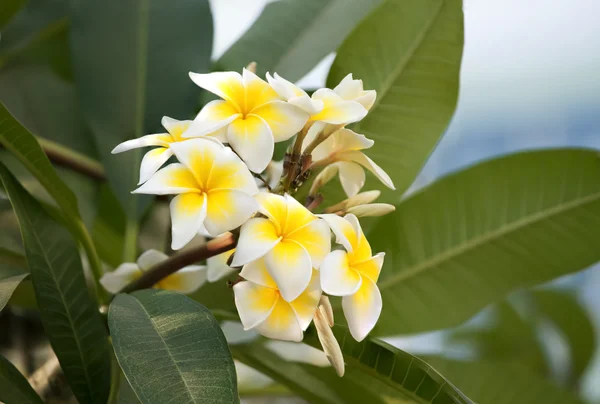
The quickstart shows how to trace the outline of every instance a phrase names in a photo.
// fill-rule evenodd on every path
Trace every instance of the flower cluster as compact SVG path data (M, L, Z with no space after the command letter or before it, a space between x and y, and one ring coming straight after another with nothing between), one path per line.
M205 105L193 121L179 121L164 116L162 123L168 133L153 134L119 144L113 154L140 147L156 146L144 155L140 170L140 181L136 193L174 196L170 204L173 250L181 249L197 235L212 237L231 231L238 237L236 249L211 258L207 262L208 270L203 267L186 268L161 282L159 287L172 288L187 293L198 288L205 280L214 281L240 271L232 289L241 321L246 329L255 329L265 336L282 340L299 341L314 318L321 337L332 324L333 314L327 296L341 296L343 310L353 337L360 342L373 329L381 313L382 299L376 284L383 264L384 253L373 254L358 220L359 216L377 216L391 212L394 206L374 202L380 191L360 192L366 181L365 168L387 187L394 189L391 178L363 152L375 142L345 127L364 118L376 100L376 91L363 91L363 83L349 74L333 89L319 89L311 95L278 75L266 74L266 81L247 68L241 74L234 72L220 72L205 74L189 73L193 82L221 98ZM123 284L165 256L153 251L142 255L136 264L124 264L104 279L103 284L111 292L117 291ZM313 213L323 200L320 190L337 175L348 198L322 210L321 214ZM294 138L283 162L273 162L274 144ZM318 173L312 181L305 205L292 196L304 183L311 180L313 173ZM173 156L179 161L164 166ZM332 232L336 243L332 251Z

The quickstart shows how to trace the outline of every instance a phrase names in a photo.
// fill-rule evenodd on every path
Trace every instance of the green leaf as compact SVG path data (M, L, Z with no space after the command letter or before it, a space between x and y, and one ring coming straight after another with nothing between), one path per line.
M47 336L75 395L80 402L105 404L108 396L110 373L110 360L107 334L96 304L90 295L86 284L78 250L76 245L68 232L54 222L39 203L29 195L4 166L0 164L0 176L20 223L23 241L32 281L39 306L41 319Z
M115 146L125 140L164 130L160 126L161 116L167 115L177 119L187 119L195 112L198 89L188 77L188 71L204 72L208 71L212 46L212 21L208 0L187 0L174 3L155 0L135 0L124 2L108 2L101 0L73 2L71 34L72 56L76 82L84 112L95 139L99 156L106 168L108 179L128 217L136 220L141 216L150 199L131 194L139 179L140 149L113 156L110 152Z
M2 356L0 356L0 402L7 404L41 404L43 403L39 396L35 392L22 374L6 359Z
M422 360L375 338L368 337L361 342L356 342L345 326L335 325L333 329L334 334L341 347L347 369L361 372L366 384L371 380L385 384L389 389L384 393L395 395L387 398L409 403L433 403L437 404L454 403L472 403L472 401L463 394L434 369ZM307 335L305 342L317 348L322 349L314 330Z
M590 364L595 352L597 339L596 331L588 313L578 300L576 295L570 292L554 290L535 290L533 294L538 316L548 320L555 326L566 341L568 346L571 366L569 374L570 383L576 385Z
M397 190L384 192L383 199L389 201L398 201L400 195L411 185L445 130L454 112L458 97L459 75L463 45L463 17L461 0L387 0L361 23L343 43L331 68L327 81L328 87L334 88L346 74L353 73L355 78L363 80L365 89L377 89L377 100L367 116L352 128L375 141L374 146L366 153L391 176Z
M98 198L98 211L94 223L92 231L93 239L99 255L103 261L115 268L122 263L122 247L124 243L124 235L126 218L120 205L114 194L106 184L101 185Z
M301 78L307 73L323 58L332 52L334 52L359 21L373 9L382 0L282 0L267 5L259 17L243 36L216 62L219 69L239 71L253 61L257 61L257 71L261 76L268 71L278 73L290 81L295 81Z
M161 290L141 290L130 295L120 294L114 299L110 307L108 320L114 348L119 363L126 377L141 403L165 403L176 398L178 403L239 403L235 368L224 336L218 324L208 309L183 295Z
M494 362L461 362L438 357L426 357L427 362L445 375L472 399L479 403L486 404L529 404L533 403L556 404L583 404L583 401L571 393L564 390L523 367L517 364L506 364Z
M0 28L1 30L21 8L25 4L26 0L4 0L2 9L0 9Z
M15 290L18 286L29 274L18 269L13 268L5 266L4 264L0 264L0 311L5 307L12 295Z
M420 332L459 325L487 305L500 300L512 290L545 282L563 275L581 270L600 260L600 159L596 151L572 149L558 149L520 153L481 163L441 179L397 205L397 211L379 221L368 236L374 251L386 251L385 263L378 283L383 299L383 312L376 328L379 335Z

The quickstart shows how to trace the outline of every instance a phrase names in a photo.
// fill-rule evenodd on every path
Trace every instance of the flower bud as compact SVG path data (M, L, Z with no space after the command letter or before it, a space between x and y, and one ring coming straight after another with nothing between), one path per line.
M329 165L319 173L313 182L310 190L309 195L313 196L317 194L320 188L327 184L327 183L337 175L338 169L337 165Z
M320 301L319 306L322 308L328 323L330 327L334 327L334 315L332 307L330 302L328 296L324 295L322 295L320 299Z
M395 206L393 205L382 203L377 203L373 204L367 204L356 206L351 207L347 209L347 213L351 213L358 217L373 217L382 216L395 211Z
M315 313L314 322L319 340L323 348L323 350L332 366L340 378L344 375L345 369L344 361L340 346L333 333L330 327L322 306L320 306Z
M354 196L344 200L339 203L332 206L324 210L327 213L334 213L340 211L346 211L348 208L359 205L367 204L374 201L380 196L381 192L377 190L373 190L360 193Z

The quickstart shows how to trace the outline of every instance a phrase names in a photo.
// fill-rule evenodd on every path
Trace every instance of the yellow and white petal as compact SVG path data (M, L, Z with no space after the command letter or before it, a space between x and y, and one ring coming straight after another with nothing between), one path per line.
M327 223L322 220L313 220L308 224L285 236L285 240L293 240L302 246L309 254L311 261L311 266L318 270L325 256L331 251L331 232Z
M235 105L239 112L243 107L245 95L242 77L238 72L216 72L204 74L201 74L190 72L189 75L193 82L200 87L214 94Z
M243 160L251 171L258 173L263 172L273 157L274 145L274 141L272 132L268 124L260 117L256 115L249 115L244 119L237 119L229 125L227 135L227 140L230 145Z
M341 217L336 214L323 214L318 216L325 221L336 236L336 243L341 244L348 252L352 252L355 243L357 239L357 235L353 227L349 221Z
M259 211L270 219L274 224L277 229L278 233L282 233L282 230L285 225L287 216L287 210L288 208L286 198L283 196L266 192L261 192L255 197L259 204Z
M320 273L321 286L324 292L330 295L339 296L346 296L355 293L360 287L362 283L360 274L349 266L349 262L347 252L340 250L335 250L327 255L321 264Z
M344 191L348 197L351 197L357 195L364 185L366 181L366 176L364 170L360 165L353 162L343 161L337 163L339 174L340 182Z
M188 129L192 122L191 120L178 120L171 118L167 116L163 116L161 122L162 126L166 129L172 137L174 142L185 140L182 136Z
M366 90L368 91L363 91L361 95L353 100L361 104L365 109L370 110L371 108L374 104L376 100L377 94L375 90Z
M360 150L367 149L373 146L374 141L368 138L349 129L342 128L331 135L330 137L334 144L332 148L336 151L343 151Z
M310 257L307 251L299 244L293 241L289 241L284 239L272 248L265 256L265 260L268 271L271 276L276 283L283 299L290 302L297 298L306 288L309 285L312 273L312 267Z
M275 289L278 289L277 285L269 273L265 262L264 258L261 258L244 265L240 274L241 277L256 284Z
M204 226L211 236L215 237L223 233L234 229L240 226L250 218L259 208L258 204L254 198L246 193L238 190L230 189L221 189L219 190L210 190L207 194L207 211Z
M171 275L160 281L155 287L162 289L176 291L185 294L191 294L200 288L207 280L207 272L205 266L196 265L192 265L183 268Z
M308 120L309 114L299 107L286 102L277 100L263 105L254 109L251 114L261 117L270 127L275 142L281 142L289 139L302 129Z
M335 92L341 97L346 100L353 100L361 95L363 91L363 85L362 80L358 80L353 79L352 73L348 73L341 81L333 90Z
M363 232L358 219L355 215L351 214L347 214L344 218L351 224L355 232L356 236L353 246L353 251L349 255L349 259L351 264L355 263L359 263L369 259L372 257L372 251L370 245Z
M314 115L312 115L310 119L314 121L320 121L332 124L346 124L359 121L367 115L367 111L360 103L353 101L347 101L342 98L332 90L328 89L319 89L313 94L312 98L324 102L324 107L322 111Z
M277 92L281 99L299 107L309 114L314 114L320 112L323 107L322 101L316 100L312 100L304 90L275 73L273 78L267 71L266 76L269 83L276 92Z
M207 189L211 190L224 189L236 189L253 196L258 193L258 188L255 179L250 172L248 168L236 154L230 148L226 147L218 155L211 168L209 177L207 181Z
M212 169L219 156L222 154L225 148L221 143L213 139L205 138L199 138L197 139L191 139L181 142L174 143L171 148L178 160L189 169L201 188L206 189L209 177Z
M186 193L177 196L171 201L170 206L172 229L172 240L171 247L174 251L180 249L190 242L198 232L206 217L207 211L207 199L206 194L194 193Z
M294 198L287 193L284 197L287 207L286 218L284 226L282 228L282 235L288 235L310 223L318 219L316 216Z
M132 192L138 194L152 194L159 195L178 194L192 192L200 192L200 186L191 171L185 166L179 163L173 163L157 171L149 180Z
M269 338L289 341L300 342L304 336L300 325L290 304L282 299L281 298L277 300L274 308L265 321L260 324L256 329L259 332L264 336Z
M349 161L353 161L361 165L370 171L386 186L391 189L396 189L391 179L387 173L372 160L367 156L363 153L359 151L350 151L341 154L340 157L341 160Z
M155 174L162 165L166 163L173 154L172 150L168 148L160 147L149 151L145 154L141 162L140 169L140 178L138 184L139 185L149 180L151 176Z
M360 289L354 294L350 296L343 296L342 301L343 311L348 323L349 330L354 339L360 342L366 337L376 324L381 313L382 307L382 300L380 292L375 283L367 277L363 277Z
M184 138L190 138L207 136L225 127L235 120L242 116L242 115L234 104L221 100L213 100L206 104L181 136Z
M269 251L282 239L277 234L276 227L270 220L263 218L252 218L245 223L241 228L238 242L232 263L232 266L239 267L264 256Z
M242 74L245 93L245 104L242 110L246 113L254 112L254 109L273 101L279 100L279 96L275 90L265 81L260 78L254 73L244 68Z
M139 278L143 273L136 263L122 263L115 271L104 274L100 280L101 285L110 293L115 294L122 290L129 283Z
M278 300L281 300L276 289L266 287L247 281L243 281L238 283L233 287L235 304L245 331L251 329L262 323L272 312Z
M142 271L146 271L155 265L169 258L165 253L152 249L146 251L139 256L137 260L137 264Z
M313 269L311 280L307 288L294 300L290 303L296 315L298 321L303 331L305 331L310 324L314 316L321 298L322 292L320 285L320 279L319 272Z
M384 260L385 253L382 252L377 254L371 258L365 261L358 263L352 263L352 268L358 272L364 277L367 277L376 283L378 279Z
M144 136L134 139L126 141L116 146L111 152L112 154L116 154L134 149L139 148L150 146L154 146L169 147L169 145L173 140L171 135L167 133L160 134L152 134Z
M227 265L228 260L235 251L235 249L230 250L207 259L207 278L208 282L215 282L235 272L235 268L233 268Z
M266 172L266 180L268 181L268 185L272 188L274 188L278 185L280 180L283 173L283 164L284 164L283 160L277 161L272 160L267 167Z

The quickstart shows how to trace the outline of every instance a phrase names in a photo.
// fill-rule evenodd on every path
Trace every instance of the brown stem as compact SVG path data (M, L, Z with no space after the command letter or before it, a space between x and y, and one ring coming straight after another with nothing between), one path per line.
M235 247L237 240L230 232L210 241L203 246L185 251L180 252L159 263L144 273L141 277L124 287L119 293L130 293L137 290L150 288L161 280L174 273L186 266L194 263L217 255L230 250Z

